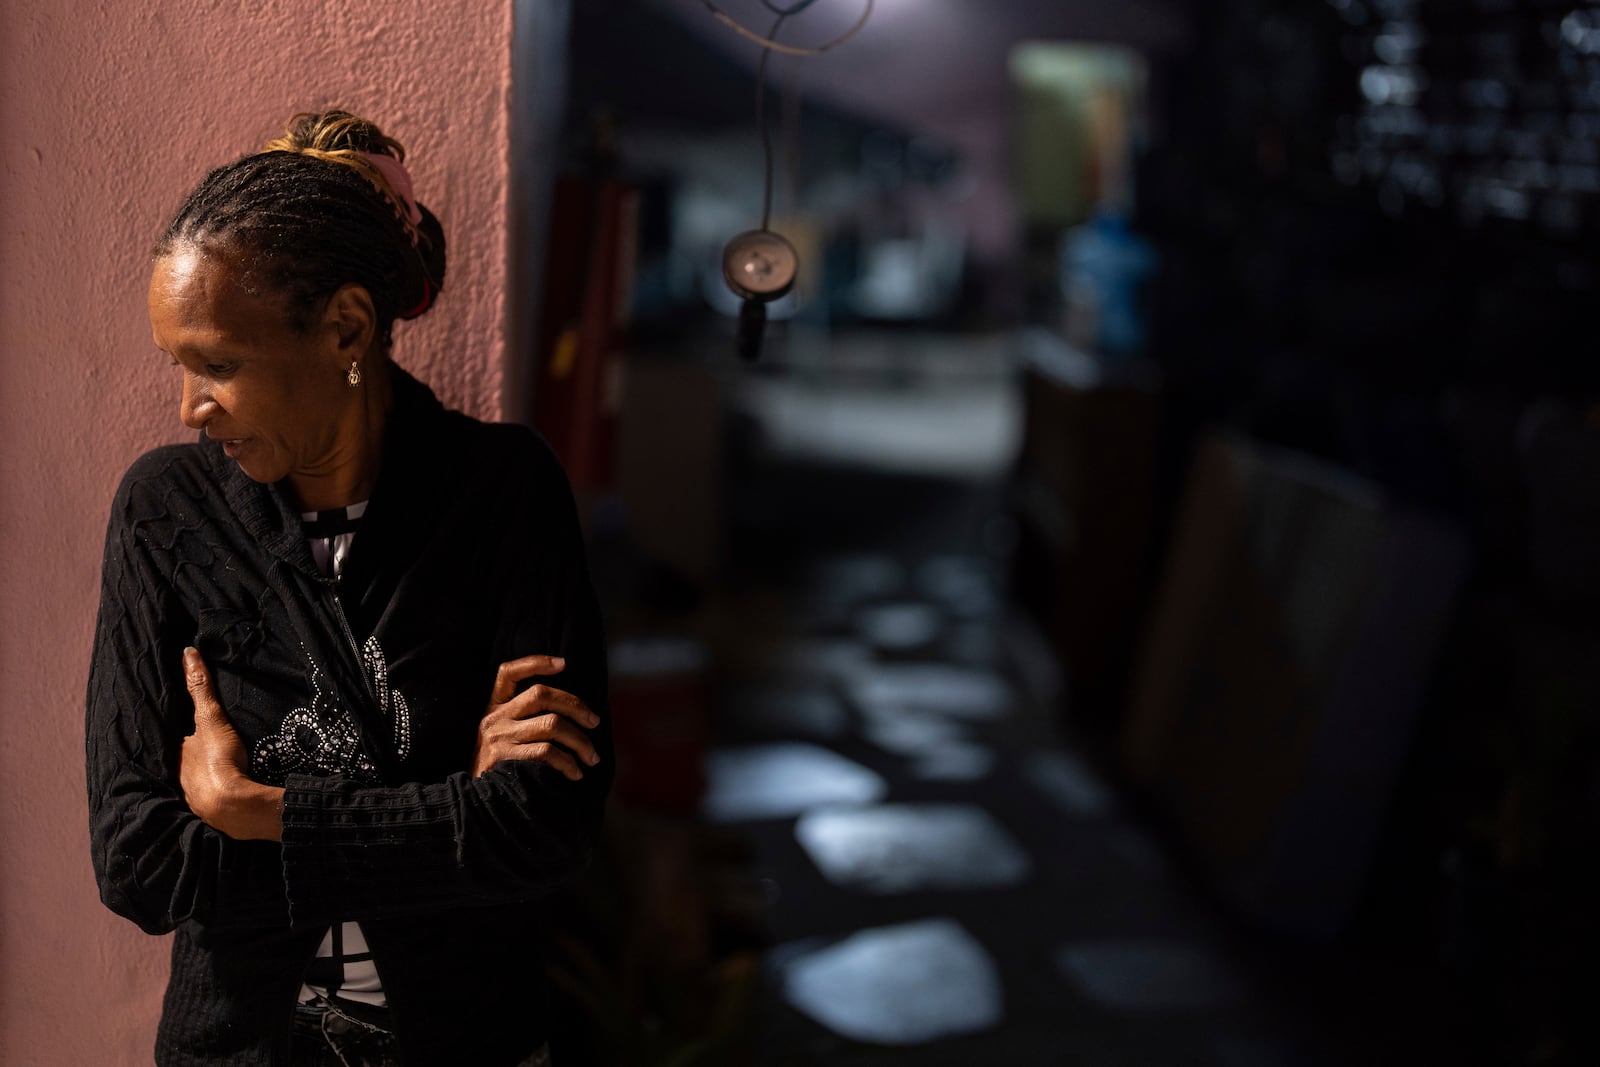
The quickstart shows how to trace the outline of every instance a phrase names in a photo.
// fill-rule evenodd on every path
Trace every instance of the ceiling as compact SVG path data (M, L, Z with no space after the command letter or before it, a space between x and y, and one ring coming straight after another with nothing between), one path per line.
M948 145L965 159L976 195L964 212L978 250L1007 254L1015 226L1009 210L1008 54L1019 41L1046 40L1123 45L1155 57L1181 49L1188 38L1188 5L1176 0L877 0L867 24L853 37L822 55L796 58L774 54L769 72L774 79L792 79L809 103L823 102L843 111ZM639 0L645 6L670 15L683 29L752 75L762 49L714 19L703 0ZM799 46L817 45L839 35L858 19L867 0L819 0L783 24L778 40ZM718 8L759 34L770 32L776 17L758 0L717 0Z
M824 54L798 59L774 52L768 71L773 85L796 88L805 102L804 151L816 152L818 137L836 146L854 130L884 129L932 143L937 154L954 154L964 161L965 199L959 210L976 251L992 258L1011 254L1016 231L1011 204L1008 54L1019 41L1046 40L1123 45L1155 57L1180 50L1188 39L1189 4L1182 0L877 0L861 32ZM762 49L714 19L703 0L581 0L574 4L574 60L569 76L575 110L601 99L621 109L633 129L651 129L660 133L752 126L755 74ZM784 23L778 40L799 46L815 45L836 37L859 18L867 0L818 0ZM759 0L716 0L719 8L755 32L770 33L775 17Z
M807 95L905 129L944 136L958 143L988 141L1007 103L1006 58L1017 42L1041 39L1125 45L1154 55L1180 49L1188 37L1185 8L1172 0L877 0L871 16L860 32L830 52L802 59L776 56L772 73L795 78ZM715 20L702 0L642 0L647 5L672 14L687 30L740 64L754 71L761 49ZM866 0L817 0L808 10L784 23L779 41L800 46L820 43L838 35L858 18ZM776 19L759 0L718 0L718 7L754 31L767 33Z

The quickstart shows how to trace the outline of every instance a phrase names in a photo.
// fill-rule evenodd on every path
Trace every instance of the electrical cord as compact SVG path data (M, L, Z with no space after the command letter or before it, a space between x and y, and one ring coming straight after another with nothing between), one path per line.
M768 37L764 37L742 25L717 7L713 0L701 0L704 5L714 18L739 34L771 50L797 56L810 56L820 54L837 46L856 34L868 21L874 6L874 0L866 0L862 15L852 26L839 36L819 46L804 48L780 44ZM762 0L765 7L782 17L797 14L814 4L817 0L799 0L787 9L779 8L766 0Z
M800 0L787 8L781 8L769 0L761 0L762 4L774 14L785 16L797 15L813 4L817 0Z
M763 48L758 65L756 84L756 119L762 144L764 163L763 202L760 230L767 231L770 223L773 182L773 167L771 137L765 109L766 72L771 52L777 51L800 56L816 55L841 43L856 33L866 22L872 11L874 0L866 0L862 15L854 25L842 35L814 49L799 49L779 44L776 39L779 30L787 19L802 13L818 0L798 0L787 7L780 7L771 0L761 0L762 5L778 17L765 37L747 29L719 10L711 0L702 0L716 18L745 36L762 44Z
M766 70L772 48L763 48L758 65L756 85L756 119L762 143L764 162L763 204L760 228L763 232L769 229L773 184L773 163L770 130L765 111ZM780 11L778 17L768 35L769 40L775 37L784 22L791 13L787 11ZM802 0L798 7L805 6L815 0ZM768 8L775 6L767 3Z
M817 0L798 0L782 8L772 0L761 0L762 5L777 18L765 37L751 31L718 9L712 0L701 0L714 17L741 35L763 46L756 77L756 117L764 158L762 212L759 230L739 234L723 250L723 277L735 294L741 297L736 349L744 361L758 359L766 320L766 303L787 294L794 282L797 255L789 240L769 230L773 190L773 153L765 99L767 70L772 51L803 57L816 55L846 41L863 27L872 12L874 0L867 0L860 18L843 34L815 48L797 48L777 43L776 36L786 20L809 9Z

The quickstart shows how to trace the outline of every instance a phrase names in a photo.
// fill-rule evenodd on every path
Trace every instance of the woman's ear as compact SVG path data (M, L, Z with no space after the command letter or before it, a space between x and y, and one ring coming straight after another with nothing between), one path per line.
M341 369L347 368L352 361L361 361L368 353L375 339L376 315L372 298L364 286L348 284L343 286L330 297L324 310L321 324L324 335L328 340L330 351Z

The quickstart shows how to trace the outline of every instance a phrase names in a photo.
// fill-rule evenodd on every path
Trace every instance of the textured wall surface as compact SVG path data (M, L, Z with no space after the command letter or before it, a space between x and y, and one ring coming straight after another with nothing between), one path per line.
M0 503L0 672L6 696L0 730L0 1064L148 1064L166 969L167 938L149 938L99 905L89 861L83 788L83 702L105 520L116 483L133 458L152 445L193 436L178 423L178 377L151 343L145 304L149 247L176 203L207 169L260 146L293 111L336 105L370 116L407 145L419 197L441 216L451 244L446 294L429 316L397 327L397 360L434 385L446 402L486 417L500 413L512 4L459 1L352 5L332 0L263 0L246 6L203 0L25 0L0 6Z

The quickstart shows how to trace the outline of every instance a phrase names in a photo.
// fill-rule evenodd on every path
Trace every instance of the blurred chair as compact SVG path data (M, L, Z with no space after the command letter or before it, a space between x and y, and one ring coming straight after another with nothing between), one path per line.
M1308 941L1333 939L1344 929L1356 904L1467 562L1466 538L1453 526L1406 508L1363 480L1300 455L1215 436L1203 442L1194 459L1157 600L1145 632L1121 740L1123 770L1172 818L1184 843L1223 896L1252 923Z

